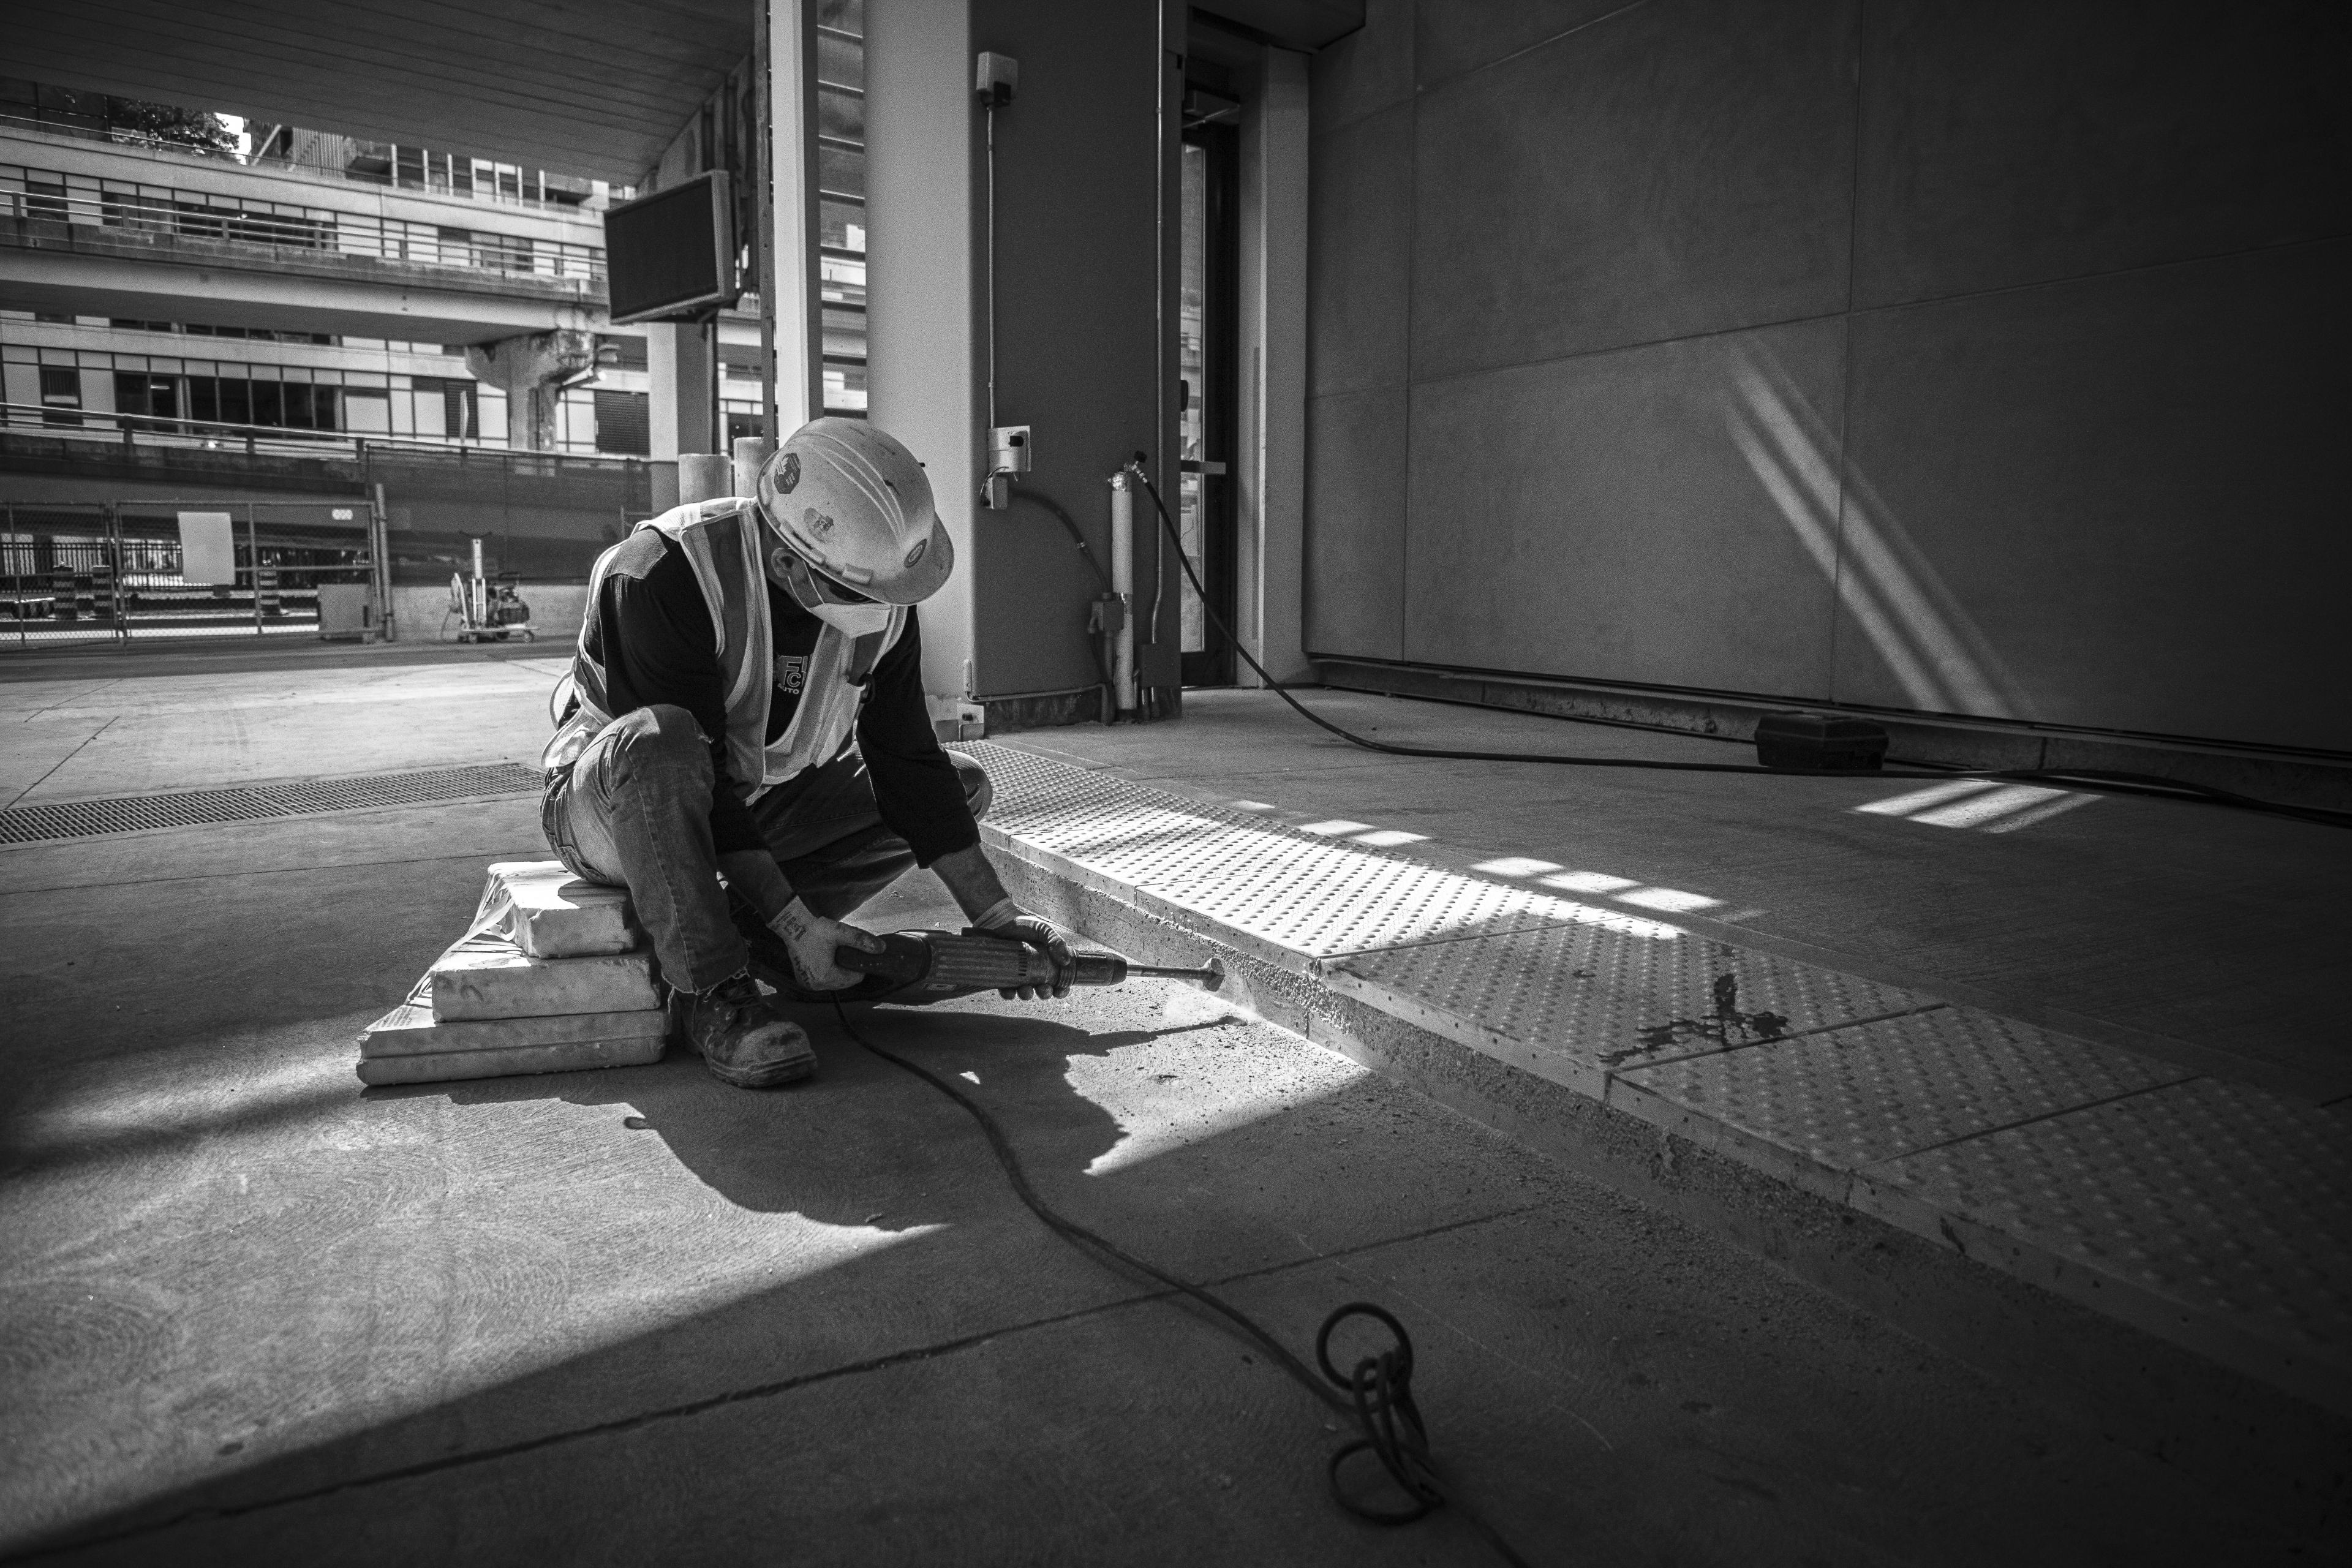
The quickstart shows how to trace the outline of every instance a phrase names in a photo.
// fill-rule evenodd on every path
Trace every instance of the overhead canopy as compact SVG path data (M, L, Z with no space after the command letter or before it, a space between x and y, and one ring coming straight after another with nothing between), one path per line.
M488 7L451 0L34 0L11 7L0 71L48 84L286 123L374 141L417 144L614 183L635 183L751 46L751 0L667 0L626 5L611 0L506 0Z
M1366 0L1194 0L1192 11L1240 26L1267 42L1310 53L1364 26Z

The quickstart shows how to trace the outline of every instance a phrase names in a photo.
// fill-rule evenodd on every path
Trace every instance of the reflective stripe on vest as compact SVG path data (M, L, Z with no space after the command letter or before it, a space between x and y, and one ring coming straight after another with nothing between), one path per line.
M823 626L811 654L801 701L785 731L772 744L765 741L774 681L772 632L761 547L761 526L749 500L722 498L681 506L636 526L659 531L681 548L700 588L714 627L716 654L726 683L727 741L730 773L758 794L840 753L850 742L871 668L905 631L908 612L895 605L885 632L853 640L829 625ZM612 718L604 670L589 647L588 631L616 544L600 556L590 576L588 607L573 664L580 710L559 729L541 757L547 770L569 765Z

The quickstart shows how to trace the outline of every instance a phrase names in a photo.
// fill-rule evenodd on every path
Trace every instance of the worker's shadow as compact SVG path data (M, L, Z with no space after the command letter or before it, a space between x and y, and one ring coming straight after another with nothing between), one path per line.
M635 1135L661 1138L678 1162L712 1190L746 1210L797 1213L824 1224L895 1230L970 1216L974 1152L986 1146L968 1113L932 1086L858 1047L830 1009L793 1009L809 1032L822 1059L815 1078L785 1089L751 1092L720 1084L688 1048L674 1043L661 1063L640 1068L435 1086L458 1106L548 1099L610 1110ZM1044 1007L1016 1014L885 1007L855 1009L850 1023L866 1039L967 1089L1005 1128L1026 1167L1041 1180L1084 1170L1122 1138L1119 1121L1070 1084L1069 1061L1213 1024L1091 1034L1055 1021Z

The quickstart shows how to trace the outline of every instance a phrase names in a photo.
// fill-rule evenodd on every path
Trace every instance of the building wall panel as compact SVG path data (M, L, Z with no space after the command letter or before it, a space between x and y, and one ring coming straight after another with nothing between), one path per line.
M1402 384L1407 370L1407 317L1411 259L1408 192L1412 186L1411 108L1399 105L1309 142L1310 237L1308 268L1309 388L1313 395Z
M1821 314L1844 308L1852 174L1853 12L1850 2L1817 0L1758 7L1727 0L1657 1L1423 94L1418 106L1412 213L1412 366L1419 378Z
M2147 5L2120 14L2105 6L2021 0L1955 5L1927 0L1874 0L1864 14L1859 207L1855 230L1857 305L1895 303L2156 265L2352 232L2352 117L2345 112L2344 61L2352 58L2352 9L2307 4Z
M1392 659L1403 657L1402 607L1405 575L1405 516L1406 390L1395 385L1310 399L1307 414L1307 488L1311 515L1318 521L1306 540L1306 625L1310 650Z
M1417 662L1758 692L1826 695L1835 507L1820 505L1816 491L1834 488L1833 433L1840 420L1844 322L1833 320L1633 348L1423 384L1413 389L1407 525L1404 658ZM1790 456L1779 423L1801 444Z
M2343 415L2352 405L2352 327L2341 299L2352 241L2338 241L1869 313L1855 318L1845 568L1852 586L1838 628L1836 696L1849 701L2322 749L2352 747L2352 709L2340 700L2347 649L2341 586L2352 571L2344 500L2352 484Z
M2352 708L2312 699L2352 674L2326 586L2345 574L2346 245L2352 244L2352 101L2340 89L2344 9L2280 2L2221 11L2168 3L2123 14L2080 0L1945 7L1914 0L1660 0L1612 10L1570 0L1419 0L1409 41L1391 5L1318 69L1307 592L1309 651L2352 752ZM1392 310L1385 248L1411 234L1409 304ZM1399 385L1387 345L1399 314L1409 319L1409 363ZM1409 155L1380 153L1396 121L1410 121ZM1411 58L1418 85L1395 96L1393 62Z

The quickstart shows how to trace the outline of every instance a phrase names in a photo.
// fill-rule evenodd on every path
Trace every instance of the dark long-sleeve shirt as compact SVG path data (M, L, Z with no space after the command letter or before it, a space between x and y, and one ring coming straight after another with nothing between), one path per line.
M746 797L759 781L735 778L726 741L726 681L717 655L709 609L684 552L656 530L640 530L622 545L606 570L588 628L589 647L604 665L611 710L615 717L641 707L672 703L689 711L711 743L715 784L709 811L715 847L719 854L765 847ZM877 663L855 729L883 821L913 848L921 866L978 842L978 831L955 769L939 745L923 697L919 619L911 608L904 633ZM797 710L810 657L824 624L772 584L767 584L776 669L765 739L781 738Z

